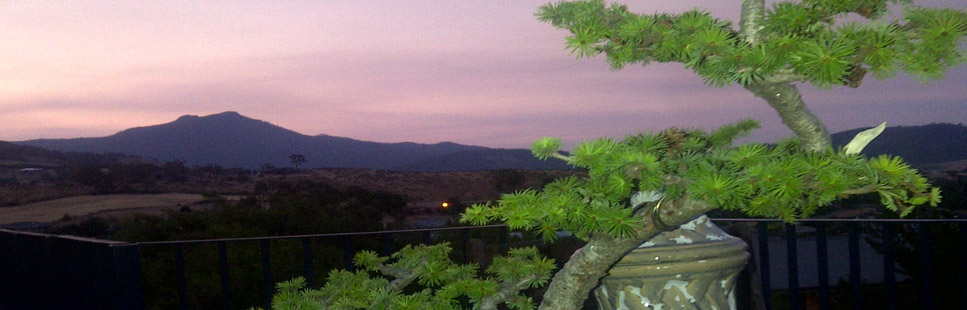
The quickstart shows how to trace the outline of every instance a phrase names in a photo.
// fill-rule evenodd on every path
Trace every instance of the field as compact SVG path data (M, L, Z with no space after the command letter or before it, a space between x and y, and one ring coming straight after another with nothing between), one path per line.
M131 194L87 195L80 186L63 187L54 185L8 186L7 192L0 191L1 196L20 197L34 196L20 200L37 201L10 207L0 207L0 225L22 222L59 223L56 225L75 224L90 216L105 218L124 218L136 213L161 214L166 210L177 210L186 205L195 211L210 206L199 192L216 193L231 200L253 190L256 183L296 182L300 180L323 182L342 189L354 186L373 191L385 191L405 197L413 207L438 206L441 202L456 198L463 202L471 203L497 199L501 194L523 188L539 188L545 183L555 178L576 173L572 171L505 170L501 171L445 172L407 172L363 169L336 169L314 169L294 173L267 175L252 175L242 178L236 176L204 175L193 176L186 182L156 184L152 190L175 193L159 194ZM71 220L57 222L69 215Z
M183 206L189 206L205 201L201 194L168 193L166 194L127 194L78 196L58 199L14 207L0 207L0 225L21 222L52 222L60 219L67 215L74 217L106 213L125 213L136 210L143 213L153 213L163 209L174 209Z

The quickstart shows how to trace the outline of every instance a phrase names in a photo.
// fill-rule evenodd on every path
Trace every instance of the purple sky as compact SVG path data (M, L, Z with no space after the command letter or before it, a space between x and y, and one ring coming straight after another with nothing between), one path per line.
M574 60L564 48L564 33L537 21L532 14L544 1L405 1L81 1L67 2L25 1L0 3L0 140L105 136L127 128L169 122L184 114L204 115L231 110L309 135L325 134L372 141L433 143L447 141L496 147L525 147L542 136L560 136L569 144L586 139L662 129L671 126L712 128L747 117L757 118L764 126L752 136L754 140L771 141L790 134L765 103L739 87L711 88L680 64L655 64L612 72L602 58ZM800 86L809 105L833 132L886 122L892 125L912 125L939 122L961 123L967 121L967 67L951 71L945 80L923 85L906 76L878 82L869 76L861 88L818 91L807 85ZM700 1L638 1L629 6L643 14L658 11L680 12L696 6L707 8L720 18L736 19L739 1L704 0ZM967 0L917 1L920 5L967 8Z

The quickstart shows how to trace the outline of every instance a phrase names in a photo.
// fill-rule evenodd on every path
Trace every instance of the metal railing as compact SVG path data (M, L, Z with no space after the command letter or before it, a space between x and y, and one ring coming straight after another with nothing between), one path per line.
M834 225L841 229L845 228L848 273L848 303L851 309L886 309L891 310L904 308L933 309L967 309L967 219L809 219L799 220L797 225L784 224L785 257L778 259L786 266L770 266L776 255L769 248L777 243L770 240L769 224L778 224L777 220L751 219L719 219L715 221L756 222L757 234L754 259L758 262L759 280L762 291L771 292L776 279L770 274L785 267L789 309L806 309L800 279L803 273L799 265L804 259L797 253L805 247L814 247L816 256L806 258L814 260L817 286L812 288L817 294L815 309L832 309L831 302L829 227ZM938 275L936 266L944 268L945 278L955 278L941 283L945 292L955 292L956 295L938 296ZM864 270L872 272L882 272L882 278L874 283L863 283ZM905 277L903 294L899 294L898 266L904 268L905 274L899 274ZM801 244L802 238L801 226L812 228L807 233L813 244ZM773 309L772 294L763 294L765 309ZM878 300L867 300L871 285L876 286ZM871 241L876 247L875 251L860 251L865 247L871 246ZM934 245L938 241L943 241L948 247L938 248ZM901 254L905 255L903 264L896 258ZM949 264L937 264L939 257ZM938 306L938 299L943 300L943 307ZM897 229L903 229L905 233L898 233ZM868 270L875 266L881 270Z
M139 246L135 244L69 236L49 235L0 229L0 309L144 309Z
M150 307L187 309L200 307L197 294L201 292L217 295L218 308L231 309L258 306L269 307L276 282L298 276L304 277L311 288L320 286L319 275L332 268L352 269L353 252L367 248L388 255L406 244L451 241L456 256L468 259L468 240L481 237L490 245L508 245L511 235L503 225L483 226L289 236L129 243L5 230L0 230L0 309L46 309L79 308L140 309ZM802 220L793 226L775 220L753 219L712 219L721 226L754 227L745 237L754 255L748 269L758 276L745 281L762 293L752 295L767 309L831 309L835 305L847 304L852 309L899 309L914 302L913 308L929 309L948 308L967 309L967 220ZM250 286L259 286L255 304L239 304L243 297L253 298ZM177 302L167 306L145 304L159 298ZM210 281L205 284L191 286L198 274ZM937 283L938 275L960 281ZM937 296L938 292L956 292L949 296ZM956 262L951 265L935 263L941 260ZM833 282L843 277L838 286Z
M331 244L336 244L342 247L341 266L336 266L344 269L353 270L353 257L360 239L378 240L379 249L370 249L387 256L391 254L401 247L397 245L401 240L403 244L416 243L431 244L440 239L433 236L445 233L459 233L460 243L457 248L465 256L471 231L493 229L496 241L500 244L508 244L508 233L505 225L489 225L485 226L453 227L350 233L340 233L282 236L216 239L151 242L135 243L143 249L154 247L169 247L173 249L177 280L178 309L189 309L187 302L189 298L186 278L185 247L212 244L217 245L218 275L220 280L222 305L223 309L233 309L233 303L228 258L228 244L257 243L259 247L263 307L267 309L271 307L271 298L274 293L275 286L278 281L298 276L305 278L308 287L318 287L314 261L313 240L327 241ZM289 241L298 240L302 247L301 251L303 264L302 273L280 276L273 273L272 254L272 241ZM397 236L418 235L420 239L407 238L402 240Z

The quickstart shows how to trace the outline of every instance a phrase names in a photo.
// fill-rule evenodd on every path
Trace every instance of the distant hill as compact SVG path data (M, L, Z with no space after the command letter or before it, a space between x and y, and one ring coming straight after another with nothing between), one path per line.
M44 167L55 166L60 163L56 152L51 151L36 147L21 145L0 141L0 167L11 168L21 168Z
M96 156L82 154L83 152L125 154L165 161L181 160L190 165L216 164L225 167L256 169L266 164L282 167L290 166L288 155L301 153L307 160L303 168L358 168L409 171L461 171L503 169L568 169L567 165L558 160L548 161L537 160L525 149L498 149L444 142L435 144L401 143L379 143L325 135L309 136L262 121L246 117L232 111L205 116L184 115L171 123L128 129L107 137L91 138L32 140L12 143L0 142L0 162L9 165L18 163L53 164L50 159L61 161L86 157L85 161L95 161ZM900 156L915 165L967 160L967 127L953 124L931 124L922 126L890 127L863 151L868 155L892 154ZM832 134L833 144L839 148L865 127Z
M62 151L104 153L110 152L136 155L163 161L183 160L188 165L216 164L225 167L235 167L255 169L267 164L282 167L290 165L288 155L301 153L306 159L305 167L392 169L402 169L418 171L459 171L510 168L529 169L566 168L565 163L558 161L555 165L531 160L531 153L520 150L506 150L449 143L426 144L408 143L378 143L324 135L308 136L262 121L248 118L233 111L205 116L186 115L166 124L128 129L107 137L66 139L46 139L17 142L18 144Z
M55 151L33 146L21 145L9 142L0 141L0 167L7 168L57 167L67 165L104 164L123 162L139 161L143 160L135 156L130 156L113 153L107 154L82 153Z
M27 162L32 157L49 157L52 152L41 148L16 144L8 142L0 141L0 160L9 161Z
M561 160L541 160L533 156L531 151L522 149L486 149L484 150L477 150L463 151L434 157L427 160L418 161L398 167L394 170L409 171L461 171L463 167L476 167L476 170L519 169L563 170L570 168Z
M900 156L906 161L916 166L921 166L925 164L941 163L967 159L967 126L951 124L928 124L930 125L889 127L865 148L862 153L869 156L875 156L886 154ZM834 146L839 147L845 145L859 132L870 128L859 128L833 134L832 137Z

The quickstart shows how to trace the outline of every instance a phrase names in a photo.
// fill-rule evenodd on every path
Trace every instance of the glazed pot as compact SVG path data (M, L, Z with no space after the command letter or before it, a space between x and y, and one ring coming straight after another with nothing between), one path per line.
M626 310L735 309L735 287L736 279L750 257L747 244L739 238L727 234L709 220L707 216L702 215L674 230L661 233L630 252L611 268L608 275L601 280L601 285L593 291L601 310Z

